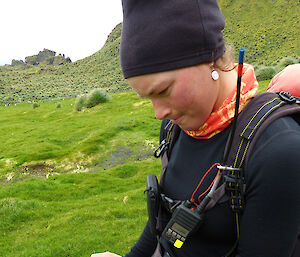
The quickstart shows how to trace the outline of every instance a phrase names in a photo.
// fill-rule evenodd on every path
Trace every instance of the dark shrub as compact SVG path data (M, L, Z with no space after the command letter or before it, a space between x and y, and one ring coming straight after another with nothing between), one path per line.
M278 66L281 68L279 69L283 69L289 65L296 64L297 62L297 60L291 57L285 57L283 58L279 61Z
M86 101L86 97L87 96L84 95L80 96L80 97L76 99L75 106L74 104L75 111L81 111L85 106Z
M88 108L91 108L101 103L107 102L109 100L109 96L106 91L98 89L94 89L87 95L86 100L85 106Z
M276 73L277 73L275 68L272 66L261 66L256 72L256 76L258 81L269 80L267 79L272 79Z
M40 106L37 102L34 102L32 105L33 109L34 109Z

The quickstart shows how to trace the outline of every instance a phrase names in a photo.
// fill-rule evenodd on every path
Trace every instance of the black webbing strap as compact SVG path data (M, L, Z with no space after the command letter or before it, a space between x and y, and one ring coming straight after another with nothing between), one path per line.
M245 161L249 158L251 151L260 135L273 121L281 117L298 113L300 113L300 107L297 101L297 98L291 96L287 93L281 91L279 94L267 92L258 95L250 101L250 102L239 115L235 135L233 141L233 146L229 154L228 160L226 164L236 168L243 167L246 171Z
M179 126L172 123L172 121L168 121L165 127L164 128L164 134L165 138L162 140L160 145L156 150L153 155L157 158L161 157L162 159L162 166L160 178L160 184L162 188L163 186L163 182L164 176L169 160L172 150L179 136L181 130Z
M171 153L176 142L179 136L181 130L179 126L172 123L173 127L172 128L172 134L170 136L170 144L167 150L167 153L169 159L171 154Z
M225 184L225 193L227 193L230 197L230 205L233 212L236 213L241 214L244 209L245 204L244 197L244 190L245 186L244 185L245 183L244 178L243 169L239 168L234 168L224 167L222 170L223 176L223 180Z
M268 125L275 119L269 119L269 117L285 105L288 106L284 109L290 110L287 112L290 113L291 105L295 103L294 99L283 93L278 94L280 95L269 93L264 93L251 101L249 105L245 108L244 113L252 115L250 116L246 116L247 122L244 121L243 113L238 121L237 134L235 135L236 139L234 140L236 148L234 159L232 156L229 158L232 162L232 167L237 169L233 169L230 172L224 171L225 189L227 193L231 196L231 207L234 212L242 212L244 208L244 190L243 186L245 183L244 179L245 175L243 173L245 169L244 162L249 155L250 143L253 150L253 140L263 123ZM259 134L263 133L261 129ZM279 118L277 114L275 118ZM232 150L231 154L233 154ZM296 108L298 107L291 107Z
M245 174L242 173L247 170L247 163L252 150L257 140L264 130L275 120L281 117L289 115L297 115L296 121L300 124L300 101L296 98L291 96L287 93L283 92L278 93L278 94L266 92L257 96L250 102L239 116L235 135L233 141L233 147L230 151L227 164L231 164L231 170L223 172L224 176L225 187L226 193L230 195L231 201L231 207L236 216L237 230L237 239L234 245L230 251L226 256L234 256L238 246L239 236L239 220L245 204L244 197L245 185L246 187Z
M269 115L274 111L283 105L287 103L278 98L275 98L270 101L266 102L263 106L261 106L251 119L244 129L240 135L241 139L240 143L238 146L237 151L233 165L233 167L241 167L245 158L245 157L249 148L250 143L257 130L264 120L266 120Z
M168 165L170 155L174 145L180 133L180 126L173 124L170 120L166 120L166 124L163 130L163 139L160 143L159 147L154 151L154 157L158 158L161 157L161 161L162 163L161 168L160 183L160 187L163 187L164 175ZM161 195L161 204L158 213L157 225L156 227L160 234L162 231L162 207L169 212L172 213L174 209L182 201L177 201L169 198L162 194ZM175 257L175 255L170 248L167 242L160 237L158 237L158 244L155 252L154 257L162 257L162 255L171 257ZM166 252L163 254L163 250Z
M249 159L252 151L255 146L257 140L263 132L271 123L279 118L286 116L289 116L293 118L299 125L300 127L300 99L296 97L292 96L291 97L288 93L282 92L281 92L277 94L284 102L285 100L285 104L278 108L270 114L268 118L264 120L264 121L259 127L255 133L256 134L252 136L252 142L248 148L247 153L245 157L243 167L244 165L245 171L247 168Z

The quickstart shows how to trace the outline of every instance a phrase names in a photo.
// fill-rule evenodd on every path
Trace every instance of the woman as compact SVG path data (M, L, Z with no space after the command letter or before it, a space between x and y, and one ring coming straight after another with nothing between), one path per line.
M225 23L216 1L198 0L148 1L126 0L123 4L124 17L120 52L122 69L124 76L139 96L148 98L152 101L156 117L162 120L161 139L164 139L163 130L169 119L181 128L180 134L173 149L163 181L162 193L173 199L198 201L198 197L207 189L216 176L215 163L221 163L234 114L236 92L237 68L230 60L226 52L222 33ZM240 257L257 257L292 256L300 229L300 173L297 159L300 155L300 132L298 124L289 116L274 121L265 131L256 145L248 165L245 197L246 205L239 227L239 243L233 256ZM235 220L228 201L222 201L205 213L204 223L179 249L166 242L162 243L163 256L194 256L217 257L226 255L232 248L236 241L237 235ZM157 239L151 233L148 223L141 236L126 257L149 257L153 255L157 245ZM253 68L249 65L244 65L242 83L240 112L255 95L258 87ZM163 209L161 219L162 227L166 226L172 215ZM113 257L118 255L109 252L91 255L95 257Z

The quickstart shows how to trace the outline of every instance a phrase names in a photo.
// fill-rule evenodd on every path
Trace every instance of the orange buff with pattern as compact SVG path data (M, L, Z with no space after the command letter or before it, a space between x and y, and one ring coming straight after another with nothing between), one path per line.
M221 106L215 111L211 113L211 114L204 124L197 130L191 131L184 131L189 135L197 139L208 139L221 132L229 126L234 117L236 97L236 90L234 90L225 100ZM254 69L250 64L244 64L242 74L241 92L240 101L239 112L241 112L251 99L257 94L258 88L258 83L255 76ZM238 68L236 65L236 72Z

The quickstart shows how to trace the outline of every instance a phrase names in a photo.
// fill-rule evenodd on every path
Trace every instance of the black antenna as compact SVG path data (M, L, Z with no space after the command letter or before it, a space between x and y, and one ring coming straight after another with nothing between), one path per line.
M235 113L231 129L228 140L226 145L223 159L223 163L227 165L227 161L228 157L232 144L234 136L235 130L236 130L236 126L238 115L240 100L241 82L243 66L245 49L244 48L240 48L239 51L239 59L238 70L237 87L236 100L235 109Z

